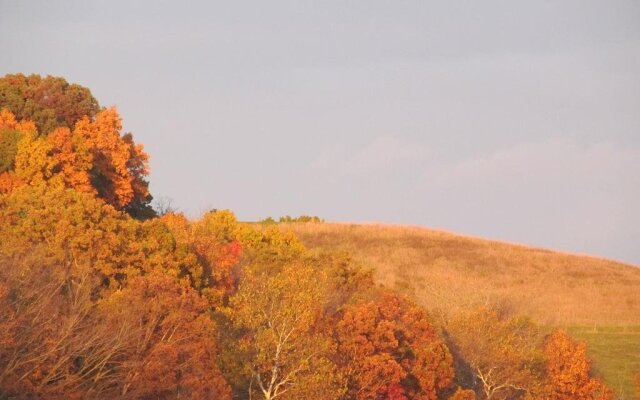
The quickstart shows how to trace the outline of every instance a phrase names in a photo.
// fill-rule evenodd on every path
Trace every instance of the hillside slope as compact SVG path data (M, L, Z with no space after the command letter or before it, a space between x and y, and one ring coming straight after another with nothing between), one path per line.
M493 241L467 237L444 232L415 227L380 225L361 225L330 223L281 224L282 229L294 231L307 247L314 249L346 250L366 266L373 268L377 280L389 287L398 289L413 296L427 308L447 313L476 304L498 304L531 317L538 323L548 325L640 325L640 268L598 258L573 255Z

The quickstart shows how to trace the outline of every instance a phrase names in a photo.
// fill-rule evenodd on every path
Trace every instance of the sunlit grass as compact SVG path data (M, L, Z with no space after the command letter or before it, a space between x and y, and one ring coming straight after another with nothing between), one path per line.
M581 325L639 325L640 319L640 268L594 257L580 256L457 235L445 232L413 227L322 223L324 224L283 224L282 229L293 230L307 246L313 249L347 250L363 264L373 268L377 280L385 285L415 296L416 300L428 308L448 312L475 304L498 304L528 315L541 324L558 326Z
M615 390L619 399L634 399L633 379L634 375L640 373L640 326L574 326L567 329L575 337L587 341L589 354L594 362L594 372Z

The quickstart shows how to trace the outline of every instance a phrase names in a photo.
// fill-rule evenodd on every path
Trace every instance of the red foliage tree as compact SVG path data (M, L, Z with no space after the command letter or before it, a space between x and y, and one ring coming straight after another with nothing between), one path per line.
M377 301L366 302L345 307L335 328L335 334L337 345L337 363L347 380L348 396L359 400L376 399L386 397L416 399L436 399L439 391L447 387L452 382L453 374L452 358L448 350L422 310L395 295L387 294Z

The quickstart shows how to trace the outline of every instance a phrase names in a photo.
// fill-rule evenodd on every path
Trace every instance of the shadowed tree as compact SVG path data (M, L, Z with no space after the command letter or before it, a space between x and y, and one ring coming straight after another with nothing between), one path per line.
M538 349L539 335L537 327L527 318L502 316L493 310L482 308L462 314L448 324L447 329L454 353L460 361L457 373L463 374L466 369L472 380L464 383L474 386L483 399L518 399L539 388L543 372L541 355Z
M124 290L112 294L98 305L108 325L118 327L125 323L129 328L127 346L120 351L113 372L119 379L117 395L123 398L146 399L231 399L230 390L217 365L216 326L208 314L208 303L185 281L179 281L167 275L153 273L132 279Z
M109 108L98 113L93 121L85 116L76 123L73 134L78 136L84 143L85 148L91 156L91 168L89 172L92 185L103 199L108 203L119 209L123 209L135 216L145 216L145 210L151 210L149 204L153 198L149 195L147 177L148 173L148 156L144 151L142 145L136 145L130 134L121 135L122 125L120 116L115 108Z

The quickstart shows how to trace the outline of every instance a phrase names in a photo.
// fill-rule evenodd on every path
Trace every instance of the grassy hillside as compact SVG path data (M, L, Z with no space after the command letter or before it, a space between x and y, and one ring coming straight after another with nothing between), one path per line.
M323 223L281 224L282 229L294 231L308 248L322 250L346 250L364 265L373 268L377 281L408 294L432 311L440 311L444 316L457 310L480 304L491 304L509 308L514 312L526 314L542 325L567 327L573 335L588 342L596 373L617 391L619 399L630 399L632 376L640 370L640 268L593 257L567 254L517 245L468 237L416 227Z
M640 325L640 268L598 258L573 255L457 235L445 232L412 227L378 225L324 224L283 224L283 229L293 230L310 249L345 249L367 266L373 268L378 281L412 295L424 306L446 312L476 304L499 304L530 316L540 324L551 325Z

